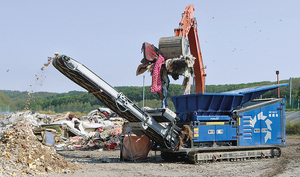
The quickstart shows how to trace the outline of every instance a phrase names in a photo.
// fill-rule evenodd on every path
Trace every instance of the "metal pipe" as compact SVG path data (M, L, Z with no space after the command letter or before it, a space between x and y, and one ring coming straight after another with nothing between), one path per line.
M292 78L290 76L290 105L291 105L292 91Z
M143 109L145 107L144 104L145 90L144 84L145 80L145 75L143 75Z
M277 79L277 84L279 84L279 71L276 71ZM278 98L280 98L280 88L278 87L277 91L278 89Z

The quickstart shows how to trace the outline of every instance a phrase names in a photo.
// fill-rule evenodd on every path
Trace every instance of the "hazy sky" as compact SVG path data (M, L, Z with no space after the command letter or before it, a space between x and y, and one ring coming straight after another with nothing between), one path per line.
M1 53L0 76L1 83L0 90L40 91L57 92L67 92L73 90L84 90L56 70L52 65L41 69L47 61L48 56L53 57L55 52L70 56L83 64L113 86L143 86L143 75L136 76L136 70L142 58L141 46L144 41L158 46L159 38L174 36L174 28L177 28L186 5L193 4L195 9L194 16L197 20L201 52L207 75L206 80L206 85L233 84L266 81L276 81L276 70L280 70L280 80L292 77L300 77L300 0L253 0L249 1L231 0L163 1L143 1L139 0L125 1L110 1L90 0L86 1L72 0L53 0L49 1L29 0L21 0L7 1L1 0L0 5L0 49ZM145 85L151 85L151 77L149 72L145 72ZM176 82L171 79L171 83L181 84L181 80Z

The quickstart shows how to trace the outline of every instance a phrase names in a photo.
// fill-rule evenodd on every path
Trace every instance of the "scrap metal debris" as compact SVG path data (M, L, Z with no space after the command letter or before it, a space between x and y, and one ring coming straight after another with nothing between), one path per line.
M61 125L62 132L69 132L76 137L71 137L66 141L60 144L56 144L55 147L59 149L79 149L77 148L86 149L102 149L106 150L111 149L118 149L120 145L120 142L117 136L122 133L122 126L124 123L124 119L115 116L117 115L110 110L106 108L99 108L99 109L92 111L85 116L84 116L79 119L72 115L68 115L66 119L51 123L50 125ZM61 133L65 136L68 137L65 133Z

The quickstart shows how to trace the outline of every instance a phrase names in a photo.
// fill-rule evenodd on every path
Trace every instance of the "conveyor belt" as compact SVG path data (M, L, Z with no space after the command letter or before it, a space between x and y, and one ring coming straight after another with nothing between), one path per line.
M147 113L142 110L136 105L130 101L127 97L118 98L120 93L99 77L87 68L73 59L64 55L60 55L60 56L53 58L53 62L54 67L71 80L91 93L104 104L109 108L115 112L120 116L126 119L130 122L143 122L147 123L148 128L143 131L150 139L158 143L162 147L166 147L174 149L178 146L179 142L179 138L180 130L177 126L169 127L168 130L160 130L159 124L154 121ZM126 109L126 104L130 104L131 110ZM103 88L100 83L95 83L95 79L99 81L103 84ZM125 103L120 105L120 100L122 103L122 98ZM136 114L143 115L138 117ZM118 94L118 96L110 94L114 94ZM93 76L93 79L89 78ZM171 130L173 132L167 132ZM149 121L147 120L152 119Z

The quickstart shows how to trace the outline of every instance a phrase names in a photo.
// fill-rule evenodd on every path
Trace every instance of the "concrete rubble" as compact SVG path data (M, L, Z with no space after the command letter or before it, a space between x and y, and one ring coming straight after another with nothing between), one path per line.
M29 123L23 121L21 122L17 122L11 126L7 128L2 129L1 134L1 138L0 145L1 153L0 160L1 158L0 171L0 176L9 176L32 175L40 175L53 172L62 173L70 171L74 171L76 168L76 164L68 162L64 157L56 153L55 149L44 145L38 141L32 130L32 125Z
M125 119L117 117L117 115L107 108L100 108L92 111L85 116L78 118L70 113L51 115L41 114L29 111L23 112L17 112L6 114L0 114L0 123L1 127L0 140L1 158L0 167L0 176L18 176L26 174L33 175L38 175L55 172L66 173L73 171L77 168L76 164L69 162L55 152L57 151L68 150L91 150L98 149L103 150L120 149L120 135L122 132L122 127Z

